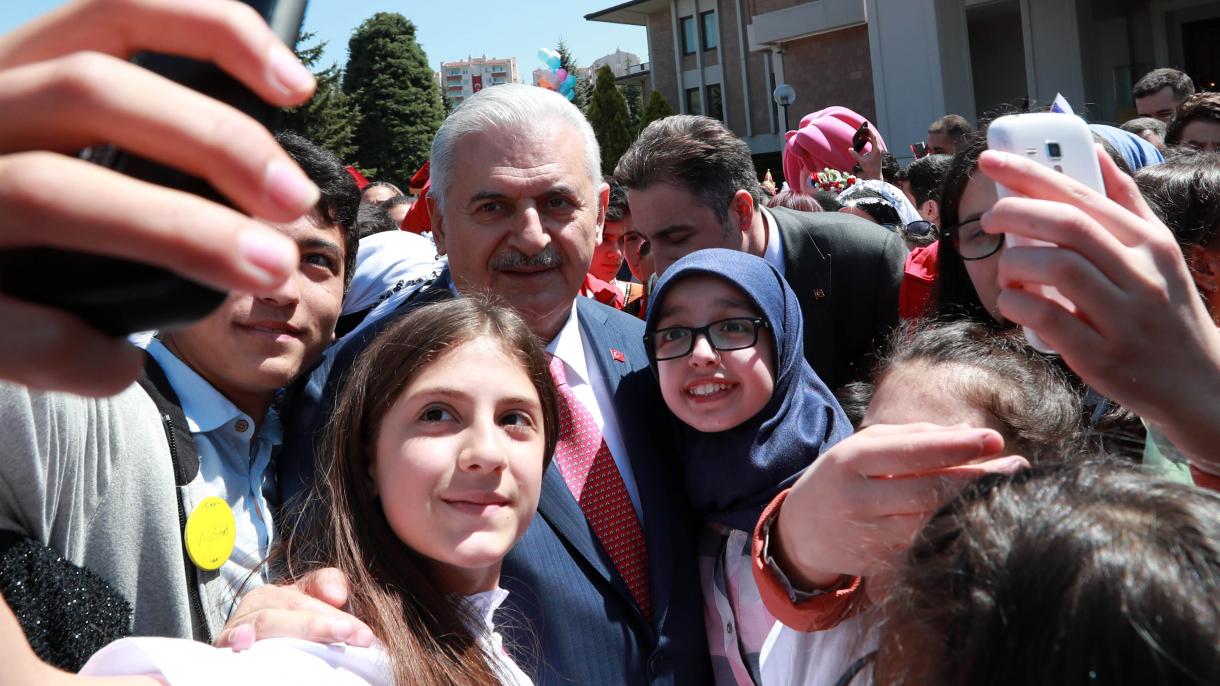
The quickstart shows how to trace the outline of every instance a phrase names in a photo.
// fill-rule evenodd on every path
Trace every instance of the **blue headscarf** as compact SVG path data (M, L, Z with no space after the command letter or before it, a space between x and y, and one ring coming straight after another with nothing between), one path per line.
M686 489L695 509L704 520L751 532L765 506L825 450L852 433L851 425L832 394L804 359L802 317L796 296L776 269L759 257L733 250L709 249L691 253L666 270L651 294L645 331L648 336L654 332L666 298L675 283L695 275L714 275L742 291L768 323L775 340L774 389L770 400L760 412L739 426L718 433L703 433L683 424L679 453ZM657 373L657 362L652 361L652 370Z
M1112 126L1096 124L1089 124L1091 131L1107 140L1119 153L1127 163L1132 172L1137 171L1143 167L1160 163L1164 161L1162 153L1152 144L1137 135Z

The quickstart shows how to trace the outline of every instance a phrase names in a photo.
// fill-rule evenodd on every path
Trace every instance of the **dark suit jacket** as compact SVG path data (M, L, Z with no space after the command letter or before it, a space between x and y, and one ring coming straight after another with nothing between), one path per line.
M799 300L804 322L804 348L807 361L832 391L849 382L867 378L875 356L898 321L898 297L907 250L899 235L867 220L847 214L798 212L784 208L768 208L777 221L784 258L785 277Z
M525 535L504 561L501 583L511 594L495 619L516 661L540 684L618 685L709 684L711 676L695 547L696 526L678 477L672 473L673 425L648 364L642 341L642 321L585 298L576 298L581 332L595 354L587 359L589 374L602 373L611 392L640 499L647 547L654 621L645 620L554 464L544 474L538 513ZM372 338L417 301L449 297L447 271L438 284L401 306L397 312L361 330L330 358L319 374L327 380L308 382L296 388L286 418L286 440L280 472L282 492L290 482L305 486L314 467L312 441L333 406L337 381ZM622 353L623 361L615 360L614 351Z

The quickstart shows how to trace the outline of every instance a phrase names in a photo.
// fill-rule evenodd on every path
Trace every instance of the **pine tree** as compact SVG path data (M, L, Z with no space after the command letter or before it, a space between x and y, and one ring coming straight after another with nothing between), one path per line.
M619 88L627 105L631 129L634 133L638 133L644 106L642 89L639 85L631 84Z
M596 75L596 84L588 104L586 115L594 131L600 147L603 174L612 174L619 159L632 142L633 138L626 101L616 86L614 76L609 66L601 66Z
M443 119L443 108L439 87L424 52L417 42L415 25L400 14L382 12L367 19L354 31L349 43L349 59L344 73L343 90L354 98L363 115L355 135L358 166L366 172L405 188L411 175L428 159L431 142Z
M592 90L591 78L581 78L578 72L579 68L576 63L576 59L572 54L566 42L561 37L555 50L560 54L560 67L566 70L568 74L578 76L574 89L574 96L572 101L582 112L586 111Z
M674 111L662 94L655 89L651 94L642 114L639 128L641 131L654 121L660 119L673 115Z
M350 96L343 92L341 87L342 73L337 64L315 72L317 89L310 101L298 107L286 109L281 122L281 128L295 131L338 156L345 161L351 161L356 149L352 140L360 120L360 110ZM302 63L312 70L321 58L326 46L324 41L312 46L304 45L316 36L312 33L304 32L300 37L295 50Z

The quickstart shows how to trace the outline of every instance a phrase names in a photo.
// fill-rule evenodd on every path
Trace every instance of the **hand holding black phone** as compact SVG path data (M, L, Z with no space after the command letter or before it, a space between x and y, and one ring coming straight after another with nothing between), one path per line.
M13 297L66 311L99 330L116 336L138 331L168 328L192 322L209 314L225 297L225 293L202 285L164 269L129 260L80 252L41 247L0 249L0 292ZM212 64L174 56L148 53L135 57L134 63L237 109L268 127L280 111ZM99 146L82 151L81 158L102 164L137 179L188 192L213 201L230 205L210 184L172 168L109 146ZM307 0L241 0L260 14L286 45L296 44ZM173 226L176 218L165 216L166 225ZM72 202L69 192L63 202Z
M852 141L852 145L855 152L861 153L866 145L870 142L869 129L868 121L864 121L853 135Z

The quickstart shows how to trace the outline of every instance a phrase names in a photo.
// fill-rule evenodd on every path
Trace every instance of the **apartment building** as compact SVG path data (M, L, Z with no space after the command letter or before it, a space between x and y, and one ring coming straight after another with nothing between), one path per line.
M460 105L464 100L488 86L520 82L517 66L516 58L490 58L485 55L479 58L469 57L465 61L441 62L438 77L442 91L454 107Z

